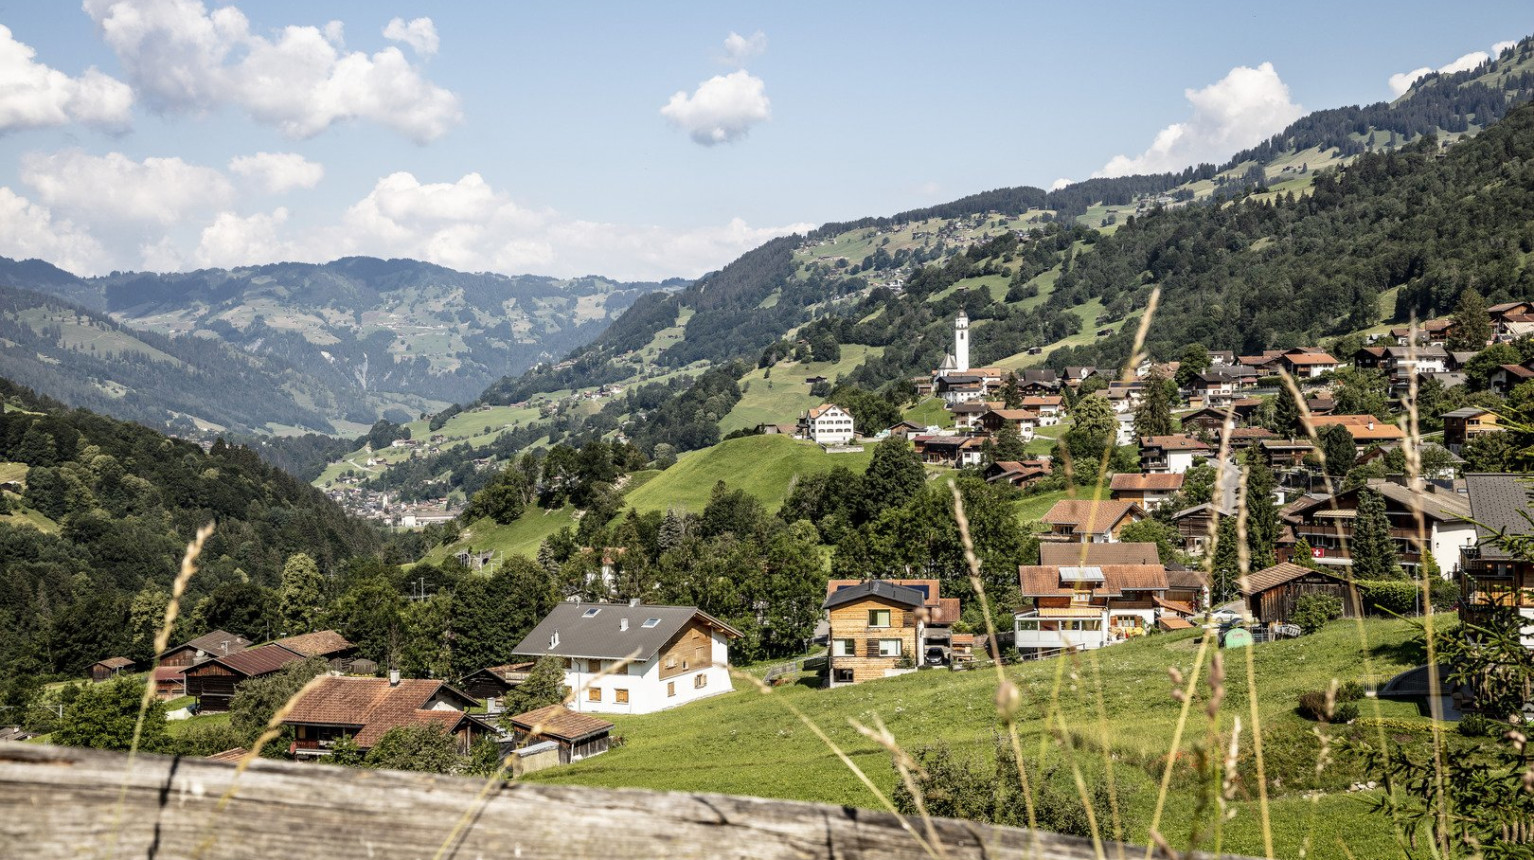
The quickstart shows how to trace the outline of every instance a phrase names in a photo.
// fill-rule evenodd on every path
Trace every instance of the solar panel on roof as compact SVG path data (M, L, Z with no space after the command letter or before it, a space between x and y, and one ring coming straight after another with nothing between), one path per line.
M1061 581L1074 582L1105 583L1105 577L1100 567L1092 566L1061 566L1060 571Z

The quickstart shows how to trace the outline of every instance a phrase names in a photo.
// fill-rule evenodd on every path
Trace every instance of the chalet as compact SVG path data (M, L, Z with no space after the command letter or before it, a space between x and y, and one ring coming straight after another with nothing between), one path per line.
M1275 468L1292 467L1298 467L1304 465L1304 459L1314 451L1314 447L1310 442L1302 440L1270 439L1263 439L1258 443L1267 453L1269 459Z
M1138 389L1122 388L1114 388L1102 392L1102 395L1107 401L1115 413L1122 415L1131 413L1137 405L1142 395Z
M1312 416L1329 415L1335 412L1336 406L1336 401L1328 397L1316 397L1306 399L1306 407Z
M1208 608L1210 603L1210 587L1208 578L1201 570L1181 565L1168 565L1167 570L1168 589L1163 600L1179 604L1192 610L1191 614L1196 614Z
M953 417L955 427L962 429L972 429L977 426L980 417L994 408L999 407L1001 404L983 400L973 400L951 405L947 409Z
M168 666L159 666L154 669L153 678L156 698L162 701L166 701L186 695L186 682L184 674L184 667Z
M1041 459L1024 461L997 461L988 466L984 472L985 480L990 483L1005 482L1015 487L1026 487L1052 474L1052 461Z
M1046 566L1057 566L1150 565L1160 564L1156 543L1146 542L1128 542L1085 544L1040 542L1040 564Z
M531 661L498 665L478 670L461 678L456 682L455 687L468 695L485 703L487 715L501 712L500 701L507 693L525 680L533 665Z
M804 383L812 386L826 384L830 381L825 376L819 375L805 377Z
M1041 518L1041 522L1051 527L1049 532L1043 539L1069 543L1112 543L1118 541L1118 535L1126 525L1146 519L1145 509L1130 501L1100 501L1076 499L1065 499L1058 502Z
M1516 301L1495 305L1487 308L1493 330L1493 337L1498 340L1511 341L1524 334L1534 333L1534 302Z
M1492 392L1505 396L1515 387L1534 378L1534 368L1530 368L1534 362L1529 362L1522 365L1512 364L1501 365L1490 373L1488 377L1488 387Z
M295 730L290 752L297 758L317 758L329 755L338 739L350 738L362 752L372 748L391 729L408 726L437 726L454 737L456 750L461 754L467 753L478 738L499 735L495 727L466 712L480 703L440 680L400 679L395 672L388 678L326 676L294 705L281 724Z
M1204 407L1204 411L1213 411L1229 404L1235 399L1239 376L1226 372L1226 369L1212 369L1191 376L1185 392L1190 401L1199 403Z
M894 425L887 430L888 435L908 439L914 435L928 432L927 427L908 420L904 420Z
M1404 432L1395 424L1383 421L1372 415L1331 415L1317 416L1313 415L1311 422L1318 434L1325 427L1336 425L1343 425L1353 437L1359 454L1374 444L1399 443L1405 438Z
M941 596L940 581L935 579L892 579L876 581L913 590L922 597L924 614L918 614L918 631L913 659L914 665L948 665L951 654L952 625L960 619L960 599ZM827 582L827 602L839 593L864 586L873 581L849 579L834 579ZM853 639L860 635L856 629L848 628L844 623L843 627ZM849 617L847 613L842 613L843 622Z
M924 463L960 468L981 464L983 457L983 440L970 436L917 436L912 441Z
M1038 423L1038 415L1024 409L991 409L979 417L978 422L981 428L987 433L994 436L1005 426L1010 426L1017 431L1024 441L1033 440Z
M104 659L92 664L88 669L89 677L95 682L105 681L123 672L131 671L135 664L133 660L118 656Z
M1355 368L1363 370L1380 370L1388 373L1387 347L1373 346L1367 346L1359 349L1352 355L1352 361Z
M1428 546L1446 577L1451 573L1459 558L1462 547L1474 544L1476 535L1467 496L1430 484L1417 493L1391 480L1371 479L1365 486L1383 496L1391 535L1401 565L1409 571L1421 563L1417 519L1421 515ZM1314 561L1323 566L1346 567L1351 565L1350 550L1343 545L1351 542L1357 517L1358 495L1365 487L1358 487L1328 498L1323 495L1307 495L1281 510L1281 519L1292 528L1296 538L1303 538L1312 548Z
M159 656L158 662L159 666L188 667L214 657L229 656L249 648L252 643L246 638L220 630L215 630L169 649Z
M1430 382L1436 382L1445 389L1467 386L1469 377L1463 372L1449 371L1423 371L1416 374L1416 382L1419 388Z
M1202 555L1207 547L1220 518L1230 516L1234 513L1230 506L1205 503L1174 512L1172 516L1172 524L1177 530L1183 550L1191 555Z
M1065 385L1073 389L1079 388L1081 384L1091 377L1101 375L1095 366L1066 366L1061 378Z
M1185 435L1149 436L1140 438L1140 460L1142 471L1180 474L1195 465L1195 460L1209 457L1211 450L1209 445L1191 436Z
M798 434L798 429L796 425L789 424L769 423L758 424L754 429L757 435L777 435L794 436Z
M1021 408L1035 413L1038 417L1038 425L1041 427L1057 425L1065 411L1063 396L1057 395L1039 395L1037 396L1022 397Z
M596 604L575 602L556 605L512 651L513 655L533 659L549 654L565 660L565 683L576 695L571 707L581 712L651 713L730 691L728 642L740 636L737 630L694 607L629 604Z
M1223 427L1227 414L1231 415L1236 426L1243 426L1248 423L1251 417L1262 404L1262 400L1258 398L1232 398L1223 406L1206 407L1184 415L1181 420L1184 431L1193 431L1204 430L1215 434Z
M1024 396L1045 396L1058 394L1062 385L1061 381L1056 371L1049 369L1026 369L1018 378L1018 386L1020 393Z
M1112 500L1134 502L1146 510L1170 500L1181 490L1184 482L1184 474L1176 472L1171 473L1118 473L1113 476L1110 487Z
M1034 607L1014 614L1015 647L1024 657L1039 657L1070 650L1100 648L1142 635L1155 626L1160 612L1154 599L1167 591L1166 570L1160 563L1145 565L1041 565L1020 567L1021 596L1032 599Z
M1289 623L1300 598L1310 594L1322 594L1337 597L1342 603L1344 617L1355 617L1355 607L1351 596L1347 577L1323 570L1316 570L1288 562L1281 563L1249 574L1240 581L1243 600L1250 616L1264 623Z
M304 655L275 644L268 644L239 652L226 657L214 657L183 670L187 695L197 698L200 712L226 712L238 685L249 679L273 674L291 663L306 659Z
M275 644L308 658L313 657L322 657L330 664L332 669L345 672L350 670L352 661L357 657L357 648L334 630L323 630L275 640Z
M1443 428L1443 438L1446 448L1457 455L1463 453L1463 447L1476 437L1487 433L1504 432L1505 428L1499 425L1499 416L1493 411L1478 407L1466 407L1442 414Z
M829 618L828 686L860 683L899 674L905 669L914 669L921 659L922 651L919 647L924 635L925 595L916 589L886 581L873 580L831 592L822 605Z
M1447 369L1450 371L1463 371L1466 366L1478 353L1475 351L1449 351L1448 356Z
M539 758L537 748L544 743L553 742L557 756L550 756L551 763L566 764L599 755L609 750L613 723L590 715L571 711L562 704L555 704L513 716L509 720L521 754L527 752L533 755L524 757L524 762ZM521 772L525 773L543 769L535 765L530 767L524 766Z
M1281 364L1282 350L1264 350L1261 354L1240 356L1237 359L1237 366L1248 368L1260 375L1275 375Z
M1268 440L1278 439L1278 435L1272 431L1261 427L1233 427L1228 435L1216 432L1215 436L1217 441L1223 441L1229 450L1233 452L1239 452Z
M841 445L852 441L855 436L853 418L849 413L836 404L827 403L813 408L802 417L800 423L800 431L802 436L822 445Z
M1452 320L1446 319L1435 319L1426 321L1416 328L1417 334L1416 338L1419 345L1444 345L1453 334L1455 328ZM1397 327L1390 329L1390 336L1397 346L1404 347L1412 345L1412 327Z
M1423 373L1442 373L1448 370L1449 356L1444 347L1437 345L1424 345L1416 347L1403 346L1387 347L1384 351L1384 359L1379 368L1387 373L1392 390L1398 392L1407 389L1414 378Z
M1525 619L1534 620L1534 563L1498 544L1495 540L1499 534L1526 535L1532 530L1529 517L1534 517L1530 494L1534 487L1529 475L1518 473L1469 473L1465 477L1471 517L1476 523L1476 542L1462 551L1460 578L1462 618L1472 623L1489 608L1495 606L1515 608ZM1534 626L1524 626L1523 643L1534 648Z
M1236 357L1233 351L1229 350L1210 350L1208 353L1211 367L1228 367L1236 364Z
M954 373L937 378L935 386L935 393L951 406L956 404L984 398L987 392L983 379L978 375Z
M1291 375L1298 379L1314 378L1338 368L1339 362L1326 352L1302 349L1288 350L1280 356L1278 362L1279 366Z

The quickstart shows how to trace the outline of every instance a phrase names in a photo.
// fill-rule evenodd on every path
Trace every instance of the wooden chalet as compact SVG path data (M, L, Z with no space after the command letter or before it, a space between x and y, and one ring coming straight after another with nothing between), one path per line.
M275 644L306 657L322 657L336 670L346 672L351 670L351 664L357 654L356 647L334 630L323 630L275 640Z
M1004 482L1016 487L1026 487L1052 474L1052 461L1041 459L1022 461L996 461L986 468L984 472L985 480L990 483Z
M1118 473L1113 476L1110 486L1111 499L1118 501L1130 501L1147 510L1173 499L1182 488L1186 477L1181 473Z
M1015 646L1022 656L1034 658L1069 650L1102 648L1146 633L1155 626L1161 611L1155 599L1167 591L1166 569L1159 563L1142 565L1043 565L1019 567L1021 595L1033 601L1033 608L1018 611L1014 616Z
M1181 419L1182 428L1188 432L1206 431L1217 435L1223 427L1228 410L1236 426L1245 426L1262 402L1260 398L1236 398L1231 400L1229 410L1225 407L1206 407L1185 415Z
M917 589L887 581L873 580L831 591L822 606L829 618L828 687L852 684L888 677L916 667L921 658L922 616L926 614L927 596Z
M1525 535L1534 529L1526 517L1534 516L1530 495L1534 490L1534 479L1523 473L1470 473L1465 476L1471 518L1476 524L1476 543L1462 550L1459 576L1462 616L1472 622L1492 606L1514 608L1525 618L1534 619L1534 563L1508 551L1496 542L1498 534ZM1526 646L1534 647L1534 626L1525 626L1523 639Z
M509 720L519 747L530 748L545 742L554 742L558 755L558 764L567 764L607 752L611 742L610 737L614 724L603 719L568 710L561 704L556 704L513 716Z
M1207 458L1212 454L1211 446L1195 437L1183 434L1177 435L1141 437L1139 441L1141 471L1151 473L1182 473L1195 464L1196 459Z
M1356 613L1346 575L1308 568L1288 562L1281 562L1273 566L1250 574L1241 581L1243 599L1251 616L1265 623L1289 623L1300 597L1310 594L1323 594L1338 597L1342 601L1344 617L1354 617Z
M1186 552L1192 555L1202 555L1209 543L1213 528L1217 528L1219 518L1232 515L1230 510L1211 503L1204 503L1175 512L1172 516L1172 523L1178 533L1182 548Z
M1501 365L1490 373L1488 379L1488 389L1497 395L1505 396L1515 387L1524 382L1534 380L1534 368L1530 367L1534 362L1530 362L1524 365L1514 364L1507 364Z
M908 439L912 436L928 432L926 426L907 420L903 420L889 428L887 432L891 436Z
M1143 508L1131 501L1066 499L1057 502L1040 520L1050 527L1050 532L1041 539L1064 542L1097 543L1117 542L1119 534L1126 525L1143 520L1147 515Z
M1270 461L1275 468L1292 467L1298 467L1304 465L1305 458L1314 452L1314 446L1307 440L1263 439L1257 442L1266 452Z
M485 702L488 713L498 713L500 701L509 691L523 682L527 677L534 663L530 661L506 664L480 669L461 678L456 682L456 688L470 696Z
M979 416L978 424L987 434L994 435L1000 432L1003 427L1010 426L1017 431L1025 442L1032 439L1039 424L1037 415L1025 409L991 409Z
M214 657L229 656L247 649L253 644L244 637L221 630L215 630L171 648L159 656L158 665L165 666L187 667Z
M183 670L187 694L197 698L200 712L222 712L227 710L239 684L249 679L273 674L291 663L307 659L304 655L275 644L269 644L238 652L226 657L214 657Z
M989 401L981 400L974 400L954 404L948 407L947 411L953 416L955 426L962 429L971 429L977 426L980 416L1000 405Z
M135 664L133 660L121 656L111 657L95 662L88 667L88 674L93 682L102 682L110 679L123 672L131 671Z
M919 455L925 463L960 468L979 464L983 457L983 439L970 436L923 436L914 437L912 441Z
M1038 416L1038 423L1040 427L1057 425L1065 412L1064 398L1060 395L1034 395L1021 398L1021 408L1034 413Z
M1311 546L1314 561L1322 566L1347 567L1352 564L1350 545L1356 523L1359 493L1365 489L1377 492L1383 499L1393 541L1400 564L1410 571L1422 562L1417 522L1420 515L1428 546L1443 571L1452 571L1462 547L1475 543L1475 528L1470 519L1470 503L1465 495L1430 484L1417 493L1392 480L1372 479L1363 487L1357 487L1338 494L1333 498L1322 494L1302 496L1280 510L1281 521L1291 528L1296 538L1303 538Z
M351 738L362 752L372 748L389 730L403 726L435 725L454 737L458 753L466 753L480 737L499 735L493 726L466 712L480 703L439 680L326 676L295 705L281 724L293 728L296 736L289 752L302 759L329 756L337 740Z
M1307 349L1293 349L1283 353L1278 360L1279 366L1297 379L1313 378L1338 368L1339 362L1329 354L1323 351Z
M1205 610L1210 604L1210 584L1206 575L1200 569L1179 565L1168 565L1167 570L1168 589L1164 596L1165 601L1178 603L1190 608L1196 613Z
M160 666L155 668L153 675L153 680L156 698L162 701L166 701L186 695L186 683L183 667L174 667Z
M959 598L942 596L939 579L909 579L880 580L917 591L923 596L925 614L917 619L921 622L918 643L918 665L947 665L950 654L951 626L960 619L961 605ZM848 579L831 579L826 587L828 600L841 591L863 585L866 580Z
M1499 424L1500 417L1493 411L1479 407L1467 407L1446 412L1441 416L1443 423L1443 439L1445 447L1456 455L1463 453L1464 446L1476 437L1485 433L1502 432L1506 429Z

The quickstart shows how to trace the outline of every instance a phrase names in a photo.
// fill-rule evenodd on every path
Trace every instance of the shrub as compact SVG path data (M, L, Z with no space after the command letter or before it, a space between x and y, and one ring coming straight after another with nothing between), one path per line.
M1366 612L1382 612L1400 615L1413 615L1418 614L1421 596L1421 587L1417 582L1406 580L1364 580L1356 582L1360 600Z
M1324 718L1326 714L1326 693L1321 691L1310 691L1301 694L1298 699L1298 709L1301 715L1313 719L1319 720Z
M1291 621L1301 627L1304 633L1313 633L1322 629L1327 622L1341 616L1343 607L1340 599L1334 596L1316 593L1303 595L1298 599Z
M1339 685L1336 697L1336 701L1341 702L1355 702L1365 697L1365 690L1362 684L1356 681L1348 681Z
M1439 579L1435 579L1430 586L1431 604L1436 611L1445 611L1454 609L1460 599L1460 591L1458 586L1454 581Z
M1335 724L1346 724L1351 723L1359 718L1360 712L1358 706L1352 702L1339 702L1334 706L1331 722Z
M1344 699L1339 689L1329 716L1327 712L1327 693L1323 691L1312 691L1301 694L1298 701L1298 709L1301 715L1315 720L1338 724L1351 723L1359 717L1359 707L1352 701Z
M1463 736L1473 738L1498 737L1507 730L1507 724L1487 717L1479 713L1468 713L1458 723L1456 727L1459 733Z

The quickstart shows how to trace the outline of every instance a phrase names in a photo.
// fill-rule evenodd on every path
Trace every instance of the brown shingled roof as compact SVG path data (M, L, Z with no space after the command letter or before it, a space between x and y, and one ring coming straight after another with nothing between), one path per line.
M465 716L461 711L449 709L426 710L421 707L442 694L466 706L474 704L475 700L440 681L424 679L403 679L393 686L388 679L327 676L297 703L283 723L287 725L311 724L354 727L358 729L354 739L361 748L371 747L390 729L405 725L437 724L451 732Z
M1118 473L1113 476L1110 487L1111 491L1176 491L1182 488L1185 478L1182 473L1154 473L1150 474L1128 473Z
M615 726L611 722L585 714L570 711L560 703L511 717L510 722L516 728L526 732L535 732L535 736L560 740L573 743L588 737L610 731Z
M130 667L134 665L134 661L130 659L118 656L120 657L111 657L98 661L95 665L100 665L110 669L122 669Z
M1158 548L1154 543L1138 542L1090 543L1086 544L1043 542L1039 545L1041 566L1067 565L1098 565L1159 564Z
M1125 591L1151 591L1164 590L1168 587L1166 571L1162 565L1089 565L1100 569L1105 581L1101 587L1092 589L1092 594L1109 597L1120 596ZM1039 565L1035 566L1021 566L1019 570L1022 595L1026 597L1071 595L1076 591L1071 584L1062 584L1060 579L1062 565Z
M1107 531L1133 511L1143 512L1135 502L1118 500L1100 500L1066 499L1058 502L1041 518L1041 522L1048 524L1068 524L1091 528L1096 532Z
M184 675L198 674L202 667L216 663L247 677L256 677L274 672L293 662L305 659L302 655L276 644L270 644L249 649L224 657L218 657L185 669Z
M276 644L306 656L327 656L352 648L352 644L334 630L323 630L275 640Z
M1264 569L1248 574L1241 584L1243 594L1255 594L1312 573L1321 573L1344 582L1342 578L1324 571L1319 571L1288 562L1283 562Z

